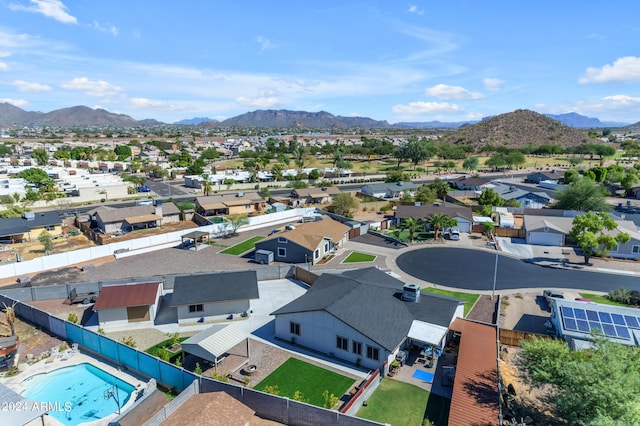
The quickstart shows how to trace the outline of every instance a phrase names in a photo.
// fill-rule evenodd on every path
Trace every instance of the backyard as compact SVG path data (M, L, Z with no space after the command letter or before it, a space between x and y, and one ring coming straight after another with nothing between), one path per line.
M479 298L479 295L477 294L449 291L440 289L432 288L423 288L422 291L430 293L449 297L463 300L466 302L464 306L464 316L466 317L468 313Z
M357 417L363 418L396 426L411 426L423 424L425 415L438 426L445 426L447 422L449 401L431 394L427 391L416 386L389 378L384 378L380 385L367 401L367 406L363 406L357 413Z
M232 255L239 256L255 248L255 243L265 238L264 236L255 236L253 237L221 251L220 253Z
M323 394L327 390L329 395L333 395L339 399L355 382L355 380L324 369L294 358L289 359L253 388L270 393L276 393L280 396L296 399L294 395L298 395L298 399L313 405L322 407L326 406Z

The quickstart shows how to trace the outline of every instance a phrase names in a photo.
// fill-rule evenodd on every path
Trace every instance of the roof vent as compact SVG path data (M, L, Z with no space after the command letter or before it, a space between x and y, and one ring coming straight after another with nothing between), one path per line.
M24 214L24 218L27 220L31 221L35 220L35 216L34 212L25 212Z
M244 192L238 192L236 195L236 197L244 197Z
M402 181L398 181L400 182L397 182L398 187L399 186L403 186L403 182Z
M321 190L323 191L327 191L327 187L322 187Z
M420 286L416 284L408 283L403 286L402 301L413 302L415 303L419 301L420 297Z

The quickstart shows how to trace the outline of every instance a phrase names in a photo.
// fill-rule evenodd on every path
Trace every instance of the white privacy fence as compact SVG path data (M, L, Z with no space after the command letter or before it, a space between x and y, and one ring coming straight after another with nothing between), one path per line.
M193 231L193 229L187 229L119 242L40 257L31 260L0 265L0 277L23 276L47 270L61 268L82 262L86 262L106 256L115 256L119 258L176 246L182 241L182 236ZM292 221L304 216L315 214L316 208L298 208L249 218L249 224L240 228L238 232L252 230L271 225L276 225ZM213 237L227 234L230 230L228 223L218 223L199 227L198 230L210 233Z

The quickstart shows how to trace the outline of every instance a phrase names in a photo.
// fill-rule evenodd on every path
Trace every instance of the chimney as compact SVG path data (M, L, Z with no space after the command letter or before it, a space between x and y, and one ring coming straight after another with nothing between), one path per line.
M155 215L156 215L162 218L163 216L163 200L159 199L155 200L155 212L154 210Z

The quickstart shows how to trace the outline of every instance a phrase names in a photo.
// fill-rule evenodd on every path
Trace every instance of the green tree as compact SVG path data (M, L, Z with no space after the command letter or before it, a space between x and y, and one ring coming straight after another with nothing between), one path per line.
M247 214L237 213L233 213L225 216L225 222L228 223L232 230L232 234L236 234L238 228L245 225L249 224L249 219Z
M132 156L132 151L130 147L125 145L117 145L114 149L114 153L116 154L119 161L123 161L127 159Z
M438 198L444 201L446 196L450 189L449 183L443 180L436 178L433 182L427 185L436 193Z
M385 178L385 182L389 183L398 182L404 182L409 181L409 175L405 172L398 170L394 170L396 171L391 171L387 173Z
M39 241L43 246L45 252L49 252L53 250L53 238L51 234L45 230L44 230L39 234L38 239Z
M444 229L453 227L457 225L457 220L446 215L441 213L434 213L430 215L427 221L430 224L434 231L434 240L441 240L440 231Z
M637 424L640 417L640 376L640 352L637 347L612 342L601 336L593 335L594 348L581 351L572 351L565 342L561 340L535 338L522 341L522 351L519 358L519 366L524 373L523 378L537 387L543 387L549 391L549 401L555 401L555 416L570 425L626 425Z
M630 168L626 170L624 175L620 181L621 186L625 189L625 196L629 197L632 196L632 188L638 184L639 180L638 173L635 168Z
M574 169L569 169L565 171L564 178L564 183L566 184L570 184L576 181L581 178L581 177L578 171Z
M53 155L55 159L64 161L70 159L70 152L66 149L58 149Z
M359 204L358 200L351 194L345 192L333 196L333 201L331 206L333 210L336 214L343 215L348 214L352 210L358 209Z
M41 166L44 166L48 164L49 157L49 153L46 149L40 148L38 148L33 150L32 154L32 158L35 159L37 164Z
M504 205L504 200L499 195L493 188L486 188L482 193L478 199L478 203L481 205L486 205L495 206L499 207Z
M209 196L211 193L213 188L211 183L209 179L209 175L207 174L203 174L202 177L203 181L202 182L202 186L203 192L205 196Z
M5 144L0 144L0 156L5 156L13 154L13 149L9 146Z
M434 189L427 185L421 185L416 192L415 201L423 203L431 203L437 199L437 195Z
M607 211L611 208L606 202L605 191L597 183L590 179L583 177L562 190L557 191L555 197L557 201L554 208L558 209L584 211Z
M583 250L585 264L588 264L590 257L599 252L604 255L610 250L621 244L628 242L631 238L629 234L621 231L614 236L605 231L617 230L617 223L606 213L599 213L589 212L582 215L579 215L574 218L572 228L568 236Z
M479 164L479 160L477 156L470 156L465 159L462 164L463 168L467 170L472 171L477 169Z
M323 393L324 403L323 407L327 409L332 409L338 401L339 397L334 395L333 393L328 393L330 392L326 389Z
M403 220L401 226L403 230L409 230L409 238L410 242L413 242L416 231L423 229L424 225L422 221L413 217L410 217Z
M407 160L410 159L409 147L406 143L398 146L395 150L392 157L396 158L397 162L396 169L399 170L402 162Z

